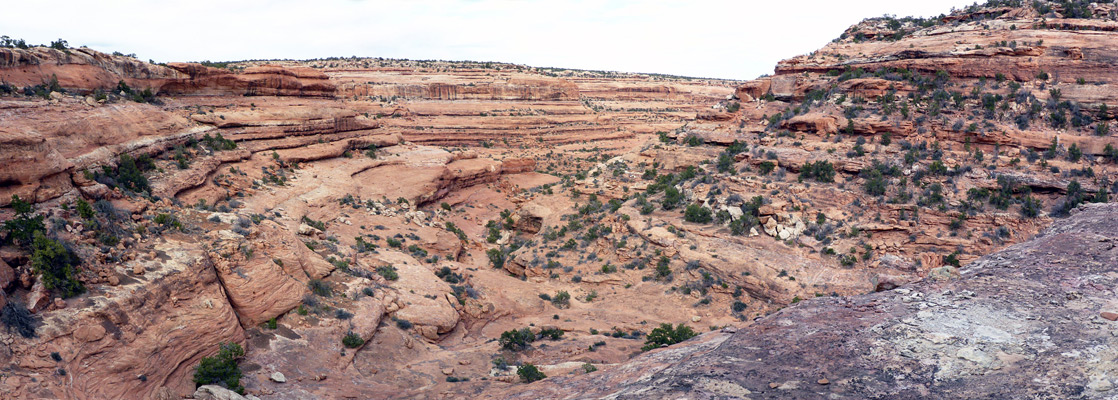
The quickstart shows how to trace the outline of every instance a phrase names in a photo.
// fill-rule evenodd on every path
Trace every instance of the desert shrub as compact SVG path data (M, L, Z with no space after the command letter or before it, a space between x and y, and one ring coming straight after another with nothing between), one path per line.
M325 231L326 227L325 222L317 220L312 219L304 215L302 218L302 222L312 227L321 231Z
M539 334L541 338L547 338L551 340L558 340L562 337L564 333L561 329L555 328L545 328L540 330Z
M645 344L642 348L642 352L682 342L691 338L697 335L689 326L682 324L678 324L674 329L670 323L662 323L659 327L654 329L648 334Z
M410 321L400 318L394 318L395 323L398 328L404 330L412 329L413 325Z
M487 250L486 254L493 267L498 269L503 268L506 260L506 254L503 248L496 248Z
M78 213L81 218L87 220L92 218L95 216L95 212L90 204L83 199L79 198L76 203L76 209Z
M566 291L558 291L555 296L551 296L551 301L553 305L559 308L568 308L570 305L570 301L571 295Z
M308 287L311 291L313 293L319 296L325 297L329 297L332 295L332 291L329 285L323 281L319 279L313 279L308 282Z
M719 172L726 173L734 173L734 157L727 152L722 152L719 156L717 160L716 167Z
M1034 218L1038 216L1040 212L1041 204L1039 200L1030 196L1025 196L1022 200L1021 215L1027 218Z
M678 189L673 186L668 186L664 191L665 195L662 201L662 205L663 209L668 210L674 209L676 207L681 203L683 199L683 195Z
M535 340L535 336L529 328L523 328L521 329L515 329L503 332L498 340L504 350L519 351L525 349L529 344Z
M866 193L875 196L883 196L886 192L888 182L879 170L871 168L868 168L863 170L861 174L865 180L864 189Z
M766 175L772 172L775 168L776 164L771 161L763 161L758 165L758 169L761 175Z
M151 169L155 166L150 162L150 158L145 156L141 156L141 162L127 154L121 154L119 158L118 164L115 169L104 168L105 175L111 177L115 184L133 192L149 192L151 188L148 180L144 173L147 170Z
M1111 144L1107 144L1104 149L1103 153L1105 157L1110 159L1111 163L1112 162L1118 163L1118 148L1116 148Z
M805 179L813 179L819 182L834 182L835 172L833 165L827 161L815 161L817 162L806 163L801 169L799 177L801 181Z
M34 272L39 275L41 280L46 288L54 291L64 298L72 297L82 293L86 290L78 277L81 260L75 253L60 241L46 237L40 232L36 232L32 248L31 265Z
M1073 162L1077 162L1081 159L1082 155L1082 151L1075 142L1067 150L1067 157L1069 161Z
M698 223L710 223L712 220L712 212L710 209L697 204L689 204L685 210L684 219L689 222Z
M747 307L747 304L743 302L739 301L735 301L732 305L731 307L732 311L736 312L740 312L744 311Z
M25 338L32 338L36 336L35 331L37 322L35 318L27 308L20 304L9 300L7 304L0 310L0 320L5 326L8 332L14 331Z
M44 216L32 215L32 207L30 203L21 199L17 195L13 195L11 205L16 214L14 218L3 223L3 230L8 231L8 238L17 244L25 248L30 246L36 232L41 232L45 231L45 227L43 223Z
M380 275L385 279L391 281L399 280L399 276L395 267L390 265L378 267L376 272Z
M202 139L202 143L203 143L210 148L216 151L231 150L236 149L237 145L234 141L224 138L219 132L214 136L210 136L209 134L205 134Z
M238 343L221 343L219 352L215 356L204 357L196 368L193 379L197 387L205 385L217 384L241 394L244 394L244 387L240 385L240 380L243 375L241 370L236 361L244 356L244 350Z
M547 376L542 372L534 365L530 363L526 363L517 368L517 373L523 382L528 383L534 382L543 379Z
M342 338L342 344L347 348L357 348L363 345L365 342L361 337L354 332L350 331Z
M671 277L672 271L669 266L670 260L666 256L662 256L658 262L655 271L655 279L663 279Z
M463 279L461 275L453 272L449 267L444 266L439 270L435 272L436 276L442 279L448 283L455 284L461 282Z
M943 258L943 263L946 265L950 265L956 267L960 267L960 262L958 259L959 252L956 251Z

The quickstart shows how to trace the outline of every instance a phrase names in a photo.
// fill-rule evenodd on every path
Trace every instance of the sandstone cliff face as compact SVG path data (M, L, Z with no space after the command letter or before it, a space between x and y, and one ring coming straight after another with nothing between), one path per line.
M160 88L161 92L171 95L196 95L215 96L224 95L334 97L335 87L325 74L315 69L300 67L265 66L251 67L235 73L228 70L209 67L191 63L169 63L168 67L188 76L188 78L172 81Z
M141 89L146 88L156 89L169 80L186 78L185 74L163 66L150 64L131 57L110 55L84 48L61 50L43 47L34 47L29 49L7 48L0 48L0 81L19 87L31 86L49 83L54 76L62 87L88 93L96 89L110 90L117 87L119 81L123 80L130 86Z
M149 105L130 103L106 105L91 105L76 99L65 99L54 103L44 101L22 102L4 102L0 112L6 123L0 126L0 144L4 149L0 156L6 166L0 173L0 204L9 204L12 194L39 201L55 198L73 189L70 175L95 166L113 163L119 153L136 154L155 151L169 147L168 142L184 141L186 136L192 134L191 127L185 118Z
M203 355L210 354L219 342L241 342L245 335L213 267L197 244L170 239L154 245L154 257L146 256L128 263L123 269L140 271L144 274L120 274L120 286L98 288L96 295L63 303L66 308L47 313L36 339L8 337L8 345L0 355L9 374L0 387L10 398L60 398L83 399L118 398L156 398L162 393L178 396L192 394L194 387L190 380L193 370ZM60 360L54 360L52 353L58 353Z
M1117 376L1112 362L1118 342L1112 334L1116 306L1111 294L1118 261L1118 205L1088 205L1030 240L974 261L963 268L960 277L947 280L930 279L885 292L859 296L808 300L758 320L749 327L706 334L688 343L653 352L600 373L577 377L561 377L498 395L516 398L728 398L968 398L1009 397L1110 398Z
M579 88L573 83L560 79L512 73L502 74L495 77L481 75L475 76L459 76L440 74L433 74L427 82L417 84L409 73L401 74L392 70L381 70L359 71L337 71L330 74L339 84L338 97L371 97L440 100L498 100L515 101L532 100L555 101L571 101L579 99Z

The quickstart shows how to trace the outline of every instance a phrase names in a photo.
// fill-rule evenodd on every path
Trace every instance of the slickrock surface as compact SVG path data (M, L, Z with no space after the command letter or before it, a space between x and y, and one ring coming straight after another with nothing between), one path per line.
M886 292L842 298L812 299L760 319L748 327L707 334L683 345L653 352L596 374L558 378L493 395L500 398L676 398L699 399L730 398L770 399L791 398L880 399L965 398L1110 398L1118 375L1115 362L1118 352L1117 323L1102 316L1118 308L1114 292L1118 277L1118 205L1088 205L1029 240L981 258L963 268L958 279L926 280Z

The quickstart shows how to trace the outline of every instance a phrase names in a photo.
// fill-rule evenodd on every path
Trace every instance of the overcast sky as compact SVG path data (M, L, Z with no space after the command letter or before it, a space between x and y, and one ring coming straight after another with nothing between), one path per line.
M159 62L290 58L295 59L344 56L513 62L526 65L675 74L704 77L750 79L771 72L776 61L817 49L863 18L886 14L932 16L971 4L974 0L928 0L922 1L866 0L840 1L831 0L645 1L583 1L579 0L511 1L483 0L464 1L254 0L245 1L211 0L175 1L116 0L107 2L81 0L7 1L0 22L0 34L37 44L63 37L73 46L85 46L106 52L119 51Z

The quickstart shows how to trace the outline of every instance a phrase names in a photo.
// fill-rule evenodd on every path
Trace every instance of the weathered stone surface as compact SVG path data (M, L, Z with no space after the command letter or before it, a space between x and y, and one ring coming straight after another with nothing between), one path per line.
M769 316L733 334L710 333L690 343L641 356L620 367L590 376L553 378L544 383L508 391L512 398L567 397L574 390L582 396L623 398L674 397L716 398L729 395L724 388L739 387L751 391L756 398L871 397L909 398L948 397L957 398L1057 396L1094 398L1109 390L1111 367L1108 358L1081 357L1088 352L1113 353L1116 342L1110 326L1090 323L1094 315L1081 312L1106 305L1118 271L1118 255L1112 242L1118 240L1118 204L1087 206L1028 241L977 260L963 267L961 279L945 282L926 280L891 291L844 298L824 298L809 300ZM822 375L830 382L825 387L789 383L818 381ZM905 384L898 385L894 373L902 373ZM1034 378L1040 374L1049 378L1042 382ZM696 385L709 380L718 385Z
M275 65L250 67L238 72L209 67L193 63L169 63L168 67L190 77L169 81L160 88L160 92L173 95L206 95L289 96L334 97L335 86L323 72L311 68L279 66Z
M221 386L213 385L204 385L199 387L193 394L193 400L246 400L246 397Z

